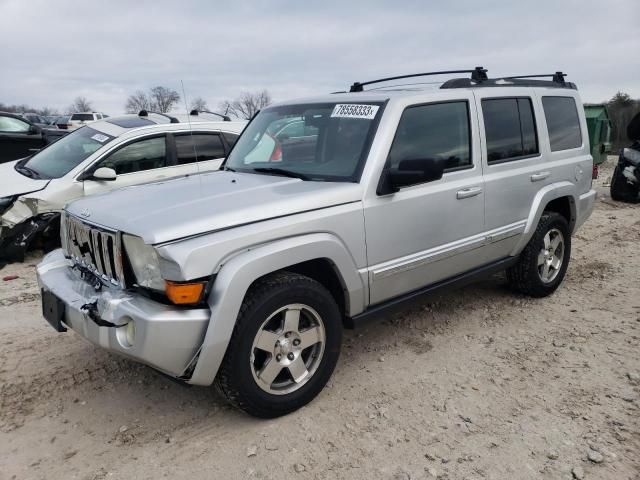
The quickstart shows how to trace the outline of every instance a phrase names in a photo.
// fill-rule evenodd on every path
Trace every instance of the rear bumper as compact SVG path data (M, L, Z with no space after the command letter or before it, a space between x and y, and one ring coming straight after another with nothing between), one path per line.
M574 228L574 232L578 230L582 225L589 217L593 210L596 197L596 190L590 190L590 191L580 196L576 208L576 220Z
M83 337L102 348L148 365L174 377L182 376L197 352L203 340L209 323L210 309L187 309L168 306L119 289L106 287L98 292L77 273L59 249L46 256L36 269L40 288L51 292L65 304L63 323ZM116 326L100 326L90 317L87 309L83 307L96 301L96 313L101 320L112 323ZM133 344L127 346L126 335L126 325L133 321L135 332Z

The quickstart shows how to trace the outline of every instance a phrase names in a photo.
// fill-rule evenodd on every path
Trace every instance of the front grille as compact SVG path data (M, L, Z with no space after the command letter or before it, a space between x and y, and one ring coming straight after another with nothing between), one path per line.
M64 242L65 252L75 263L89 270L102 280L117 286L124 287L124 276L123 272L120 237L116 231L112 231L86 223L66 213L65 220L65 233L66 237Z

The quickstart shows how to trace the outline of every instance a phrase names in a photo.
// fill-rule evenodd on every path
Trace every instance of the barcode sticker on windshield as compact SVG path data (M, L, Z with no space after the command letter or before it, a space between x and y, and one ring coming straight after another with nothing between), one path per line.
M100 134L96 134L91 137L91 138L101 143L103 143L109 139L109 137L105 135Z
M337 104L334 109L331 115L332 118L350 118L371 119L375 118L377 112L380 106L375 105L353 104Z

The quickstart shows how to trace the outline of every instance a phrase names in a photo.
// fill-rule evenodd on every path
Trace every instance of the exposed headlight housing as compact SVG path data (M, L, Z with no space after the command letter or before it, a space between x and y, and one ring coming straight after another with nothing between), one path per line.
M136 282L139 286L163 292L165 289L165 282L161 275L160 267L157 253L153 246L145 244L141 237L124 234L122 238L126 253L130 264L136 279Z

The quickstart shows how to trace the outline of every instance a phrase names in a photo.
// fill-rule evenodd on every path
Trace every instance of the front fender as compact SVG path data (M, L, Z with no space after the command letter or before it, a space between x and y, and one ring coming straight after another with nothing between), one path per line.
M320 258L325 258L331 261L342 278L346 296L348 294L349 316L364 311L366 290L352 257L341 241L336 237L327 233L316 233L283 239L253 249L233 257L224 264L218 273L208 299L211 315L209 324L193 374L188 382L197 385L208 385L212 384L222 361L232 334L240 308L246 293L253 282L265 275L299 263Z
M533 235L546 206L552 201L558 198L567 197L570 199L571 214L571 219L569 227L570 231L573 231L576 218L576 202L578 197L575 185L568 181L564 181L548 185L538 191L532 203L532 207L529 214L524 232L520 240L516 245L511 254L513 256L517 256L525 247Z

